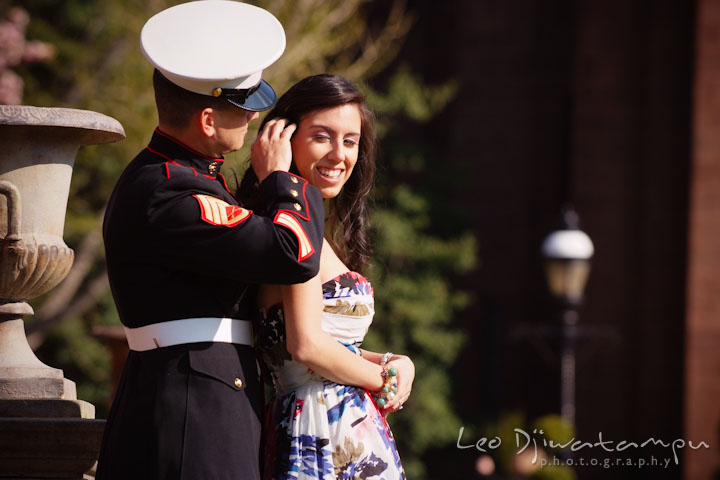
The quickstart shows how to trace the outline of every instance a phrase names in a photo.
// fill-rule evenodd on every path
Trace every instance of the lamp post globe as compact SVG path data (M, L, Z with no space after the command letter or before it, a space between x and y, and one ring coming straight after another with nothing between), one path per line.
M590 271L591 260L594 254L594 246L589 236L579 228L579 217L571 207L565 207L562 217L563 223L561 228L552 232L544 239L541 249L545 262L546 275L549 289L554 298L559 301L562 310L561 319L561 416L573 425L575 424L575 345L578 333L578 309L582 301L584 291Z
M591 258L594 254L594 246L589 236L579 228L579 222L578 215L570 208L566 208L563 213L563 227L552 232L544 239L541 249L544 258L548 284L551 294L559 300L574 306L580 305L590 269Z

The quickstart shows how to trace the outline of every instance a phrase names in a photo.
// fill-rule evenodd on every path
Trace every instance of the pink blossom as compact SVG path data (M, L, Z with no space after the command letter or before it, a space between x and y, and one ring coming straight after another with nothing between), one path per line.
M19 7L12 7L8 12L6 16L8 20L24 33L25 30L30 20L30 16L27 11Z
M9 21L0 21L0 69L18 65L22 59L25 43L25 32Z
M56 49L53 45L40 41L34 40L26 43L23 55L23 61L27 63L40 62L46 61L52 59L55 55Z
M10 70L0 71L0 104L9 105L18 105L22 103L23 81L20 76Z

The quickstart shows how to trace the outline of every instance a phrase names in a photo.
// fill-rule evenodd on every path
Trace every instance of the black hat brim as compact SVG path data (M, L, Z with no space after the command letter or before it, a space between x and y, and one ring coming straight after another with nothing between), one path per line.
M268 83L263 80L261 80L258 88L243 101L240 100L231 96L226 97L227 101L236 106L249 111L258 112L267 110L273 107L277 98L275 91Z

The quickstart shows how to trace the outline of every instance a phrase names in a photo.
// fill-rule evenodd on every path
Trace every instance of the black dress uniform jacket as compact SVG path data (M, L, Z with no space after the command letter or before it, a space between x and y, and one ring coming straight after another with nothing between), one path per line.
M172 320L202 317L223 317L249 319L254 315L257 283L302 283L317 274L324 226L323 202L320 193L303 178L284 172L274 172L259 185L266 215L261 216L239 206L219 171L223 159L206 157L157 129L148 147L133 160L121 176L109 201L103 230L110 283L122 324L132 328ZM97 479L260 479L258 460L260 444L263 392L258 376L254 351L250 346L208 342L170 346L142 352L130 351L107 424L98 467Z

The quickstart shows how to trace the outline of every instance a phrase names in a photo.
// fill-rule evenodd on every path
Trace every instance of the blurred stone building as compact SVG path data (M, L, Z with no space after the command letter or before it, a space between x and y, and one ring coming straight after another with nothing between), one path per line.
M685 1L461 0L445 3L417 0L409 2L418 19L400 57L433 84L454 78L459 82L458 96L446 110L420 133L433 139L433 169L452 168L459 171L453 202L470 213L480 246L481 267L472 276L456 282L474 293L475 303L459 320L472 336L472 348L466 348L456 373L465 375L465 385L456 396L462 419L477 425L508 410L521 410L531 417L559 410L558 367L536 341L517 335L522 326L552 323L555 313L546 293L540 246L544 237L555 228L562 203L571 200L596 248L580 323L597 329L580 342L577 360L577 438L594 443L602 439L642 442L648 439L705 441L710 449L680 448L676 465L670 448L633 449L611 455L593 449L587 457L670 457L669 467L577 468L580 479L712 479L720 472L720 90L720 2L708 0ZM465 450L447 453L453 460L472 468L476 457Z

